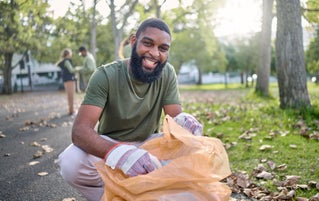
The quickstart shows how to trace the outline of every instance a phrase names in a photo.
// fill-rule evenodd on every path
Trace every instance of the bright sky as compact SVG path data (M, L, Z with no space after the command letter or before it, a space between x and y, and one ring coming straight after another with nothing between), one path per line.
M225 3L225 7L220 9L217 14L217 20L218 24L214 32L215 32L216 36L229 36L231 37L242 36L259 31L260 31L261 27L261 17L262 13L260 0L227 0L227 3ZM69 5L70 4L66 3L71 1L59 0L49 0L53 10L56 17L64 15L67 10ZM101 13L104 13L109 9L105 1L106 0L100 0L98 3L97 8ZM164 4L167 9L176 6L176 1L172 0L167 0L165 4ZM85 0L86 7L91 7L93 4L93 0ZM75 3L79 3L80 1L70 0ZM118 2L123 0L117 0ZM146 2L149 0L143 0Z
M77 4L81 4L79 0L72 0L68 1L62 0L49 0L49 4L51 5L51 8L54 12L54 17L60 17L64 15L68 9L70 2ZM105 13L105 11L109 10L105 0L99 0L97 6L97 10L101 13ZM93 0L85 0L85 4L86 8L89 8L93 6Z
M261 30L261 20L262 14L261 1L251 0L228 0L224 7L219 10L217 14L217 19L218 24L214 32L215 32L216 36L228 36L232 37L239 36L244 36L248 34L257 32Z

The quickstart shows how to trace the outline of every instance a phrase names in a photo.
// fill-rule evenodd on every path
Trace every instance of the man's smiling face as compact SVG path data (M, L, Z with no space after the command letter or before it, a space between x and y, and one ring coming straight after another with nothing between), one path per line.
M154 81L160 77L162 70L166 63L168 58L169 51L171 39L170 35L166 32L159 29L158 28L148 27L136 38L135 35L132 39L131 42L133 45L131 58L130 65L132 72L135 78L140 81L150 83Z

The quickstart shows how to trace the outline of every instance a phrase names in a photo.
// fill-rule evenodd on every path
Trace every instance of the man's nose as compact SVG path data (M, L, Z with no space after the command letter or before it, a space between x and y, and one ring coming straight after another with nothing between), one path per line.
M160 55L160 50L159 52L158 47L155 47L154 45L154 47L149 50L151 51L149 51L152 56L155 57L159 57Z

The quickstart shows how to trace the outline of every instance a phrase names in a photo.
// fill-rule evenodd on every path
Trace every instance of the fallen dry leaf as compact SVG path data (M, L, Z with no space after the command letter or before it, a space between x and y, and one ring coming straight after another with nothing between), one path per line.
M25 123L26 126L31 125L35 125L36 123L34 121L30 120L26 120Z
M76 201L76 199L74 198L65 198L61 201Z
M262 171L262 172L256 175L256 177L260 179L264 179L268 180L272 179L273 175L272 177L272 174L266 171Z
M311 197L311 199L309 200L314 201L318 201L319 199L319 194L318 192L315 196Z
M270 169L273 170L276 168L276 164L272 161L268 161L267 163Z
M284 170L288 167L287 166L286 164L282 164L278 166L277 165L277 170L283 171Z
M263 145L258 149L262 151L273 149L272 148L274 147L270 145Z
M57 128L58 127L57 124L51 123L53 124L48 124L47 126L51 128Z
M295 197L293 196L296 194L295 190L292 190L288 192L287 195L289 198Z
M249 176L246 174L239 174L237 178L237 185L244 188L248 187L250 185Z
M42 148L45 152L45 153L49 153L53 151L53 147L52 149L49 145L43 145Z
M284 186L293 186L297 185L297 183L301 178L300 176L292 175L286 175L286 180L284 182Z
M308 201L310 199L302 197L298 197L297 196L296 201Z
M40 147L41 146L38 142L34 141L29 145L36 147Z
M40 176L44 176L48 175L48 172L39 172L38 175Z
M289 134L291 132L289 131L282 131L280 132L282 137L283 137Z
M33 161L28 164L31 166L41 163L38 161Z
M9 116L6 116L6 120L9 121L13 121L13 117Z
M314 188L316 187L317 183L318 182L314 181L310 180L312 181L308 181L308 186Z
M251 133L250 131L245 131L242 135L238 137L240 139L244 139L248 141L251 141L253 137L254 137L258 134L254 133Z
M292 200L293 196L295 195L295 191L293 190L289 191L286 189L284 190L283 190L280 192L278 196L274 197L275 200Z
M30 127L28 126L24 127L23 127L18 130L20 131L26 131L30 130Z
M40 141L43 141L41 142L46 141L47 141L47 138L41 138Z
M314 131L313 133L309 135L310 139L312 139L319 140L319 132Z
M39 158L43 155L43 151L38 150L33 156L34 159Z
M262 164L258 164L257 168L254 169L257 170L259 172L265 171L266 169L264 165Z
M310 190L309 186L305 184L297 184L296 187L304 190Z

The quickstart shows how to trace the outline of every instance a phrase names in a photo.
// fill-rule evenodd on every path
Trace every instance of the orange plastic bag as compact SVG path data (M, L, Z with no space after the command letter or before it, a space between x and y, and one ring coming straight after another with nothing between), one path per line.
M159 169L145 175L141 175L134 177L128 177L123 174L121 170L113 170L104 164L104 161L97 162L96 166L105 184L102 201L174 201L178 200L183 201L207 201L218 200L225 201L230 199L231 191L228 186L220 181L231 174L228 158L227 154L220 140L216 138L194 136L175 122L168 114L163 121L163 136L148 141L140 147L147 150L160 160L171 160L168 164Z

